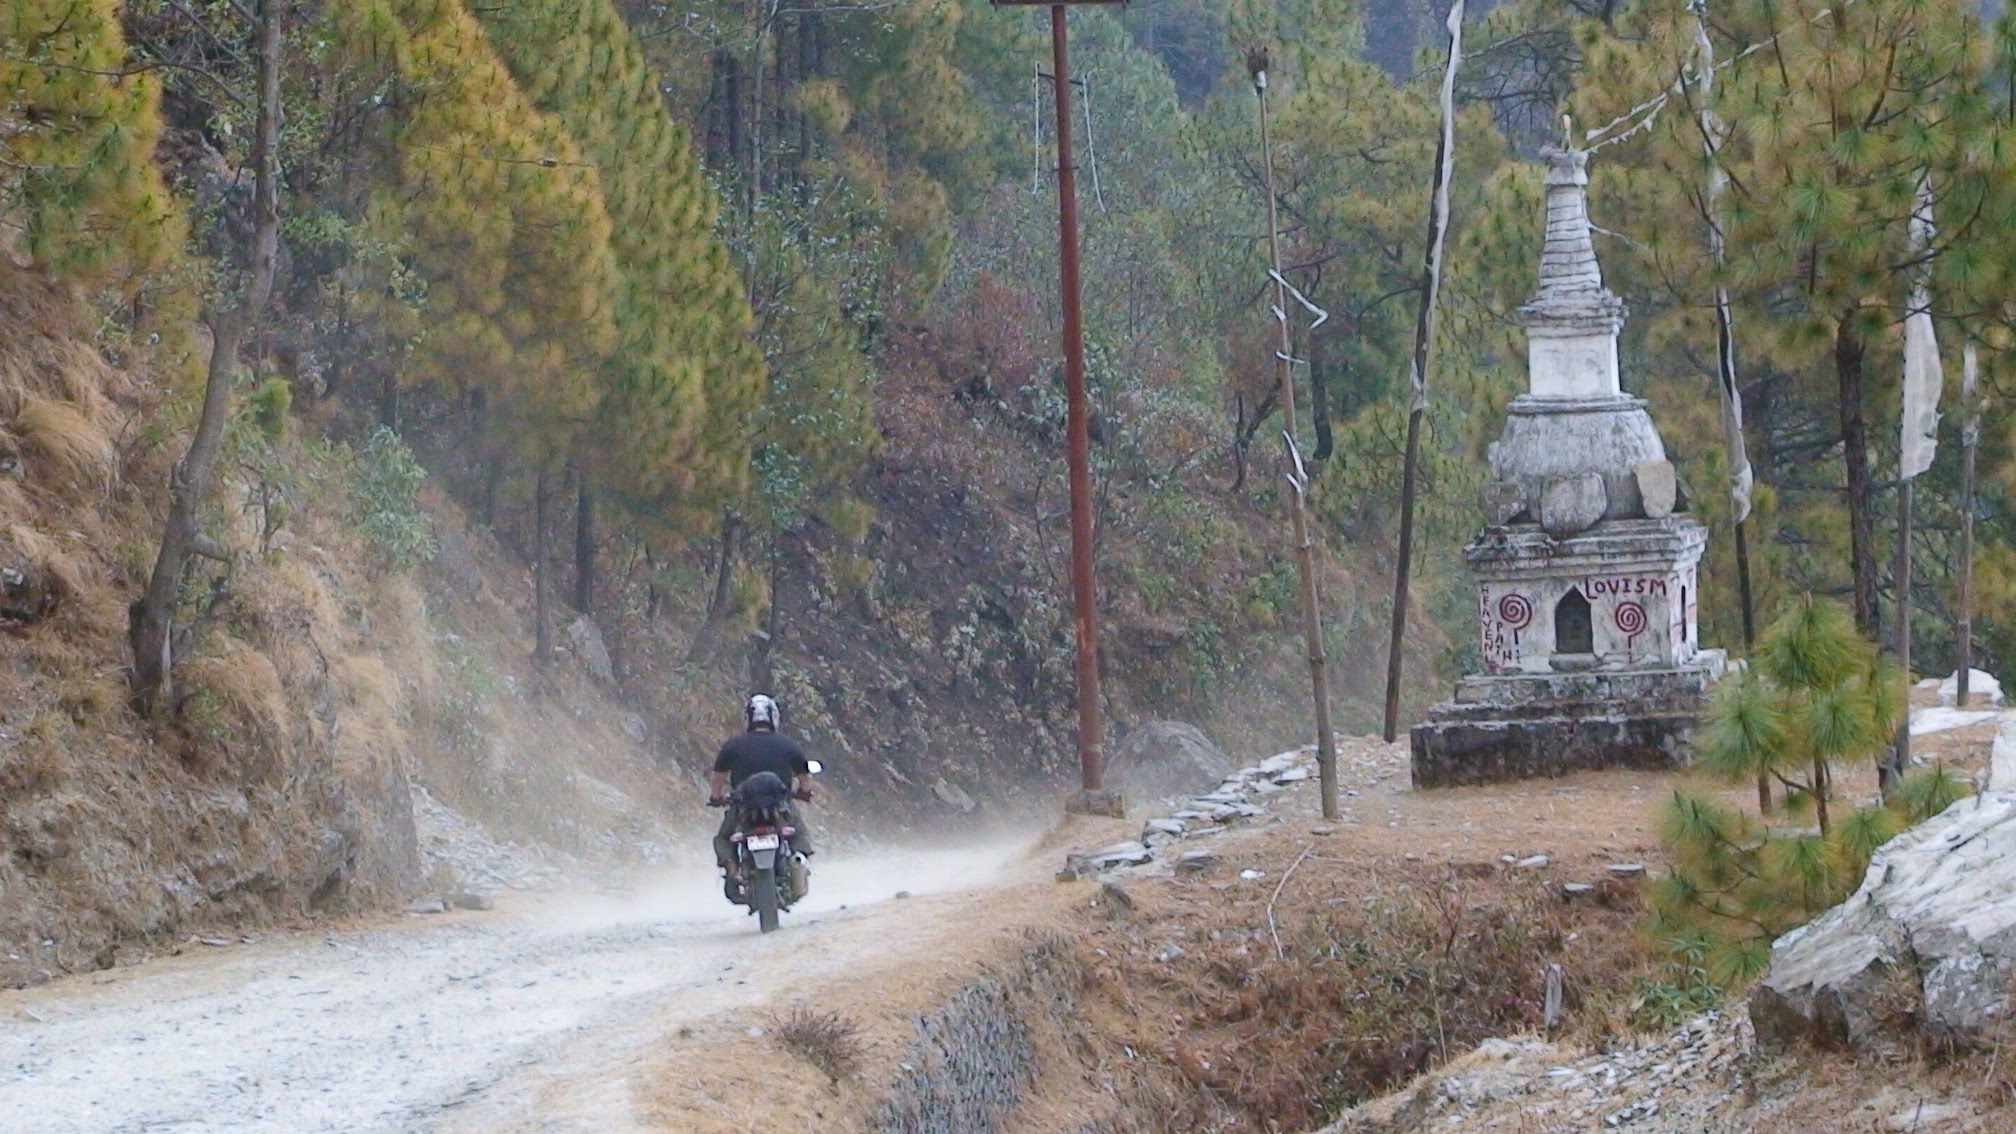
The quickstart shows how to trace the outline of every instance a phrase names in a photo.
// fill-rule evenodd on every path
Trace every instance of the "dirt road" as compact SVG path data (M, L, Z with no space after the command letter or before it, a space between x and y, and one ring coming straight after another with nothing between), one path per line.
M0 992L0 1131L42 1134L363 1134L418 1131L620 1131L637 1128L627 1074L653 1041L684 1024L814 991L867 959L951 944L959 923L946 908L976 902L971 891L1033 871L1025 840L997 840L952 851L889 851L821 865L810 898L767 938L722 900L708 861L686 864L659 885L622 896L526 898L492 913L447 915L328 935L292 935L190 952L141 966L63 980L26 992Z

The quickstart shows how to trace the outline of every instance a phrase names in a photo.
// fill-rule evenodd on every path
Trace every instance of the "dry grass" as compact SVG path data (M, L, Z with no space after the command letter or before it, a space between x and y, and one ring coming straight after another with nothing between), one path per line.
M112 439L88 411L71 402L24 394L9 429L19 438L23 456L39 477L53 472L53 480L102 493L110 486L118 455Z
M837 1012L821 1012L801 1004L771 1015L771 1026L777 1042L786 1050L803 1059L822 1072L835 1084L854 1078L860 1073L867 1053L862 1029L857 1022Z

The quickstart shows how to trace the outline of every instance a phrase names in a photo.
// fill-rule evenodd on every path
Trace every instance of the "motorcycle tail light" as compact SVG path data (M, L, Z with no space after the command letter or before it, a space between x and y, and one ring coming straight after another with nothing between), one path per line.
M746 836L741 832L737 832L730 835L730 842L738 843L744 841Z
M782 829L782 835L788 838L796 835L796 828L787 826Z

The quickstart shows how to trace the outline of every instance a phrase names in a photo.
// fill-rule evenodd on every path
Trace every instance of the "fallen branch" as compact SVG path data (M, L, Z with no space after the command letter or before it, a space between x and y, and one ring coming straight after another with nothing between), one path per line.
M1283 875L1270 898L1267 908L1267 916L1270 933L1278 960L1285 960L1285 951L1279 935L1275 912L1276 904L1287 884L1297 869L1313 852L1314 846L1305 846L1300 854Z

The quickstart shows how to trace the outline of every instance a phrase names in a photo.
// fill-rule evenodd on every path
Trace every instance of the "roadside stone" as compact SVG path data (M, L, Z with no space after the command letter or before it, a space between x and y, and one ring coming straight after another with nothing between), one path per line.
M1195 726L1175 721L1152 721L1135 728L1110 755L1106 767L1109 777L1133 795L1158 798L1192 789L1198 784L1218 781L1234 768L1234 762Z
M1187 826L1182 820L1173 818L1157 818L1148 820L1144 826L1143 841L1145 842L1150 835L1158 833L1179 838L1186 834Z
M1596 889L1593 885L1582 883L1569 882L1562 885L1563 897L1571 900L1586 897Z
M1537 854L1518 860L1515 864L1516 869L1529 870L1544 869L1551 864L1550 856L1543 854Z
M625 713L619 719L619 727L624 734L633 744L642 745L648 741L648 726L643 716L636 713Z
M1636 877L1646 875L1647 869L1643 863L1619 863L1610 865L1606 868L1611 875L1619 877Z
M1295 769L1303 763L1305 754L1299 750L1276 754L1263 761L1255 767L1263 775L1274 777L1278 781L1287 773Z
M1142 865L1152 860L1153 852L1142 842L1128 841L1093 852L1067 854L1063 873L1070 873L1076 878L1089 877L1112 868Z
M1217 853L1207 850L1199 849L1184 852L1178 858L1174 868L1180 873L1200 873L1216 865L1218 861Z
M426 915L445 913L449 908L448 904L444 899L437 897L417 899L407 905L406 910L409 914Z
M964 814L969 814L976 810L978 805L971 795L955 785L950 784L940 777L932 786L931 791L940 801Z
M1927 1102L1892 1114L1884 1120L1884 1129L1889 1131L1924 1132L1936 1131L1970 1117L1972 1112L1957 1105Z
M449 900L455 908L478 911L489 911L495 908L495 900L493 896L483 893L471 891L465 891L454 894Z
M599 629L591 619L581 615L568 625L565 633L570 651L581 660L589 675L597 681L606 684L614 683L613 663Z

